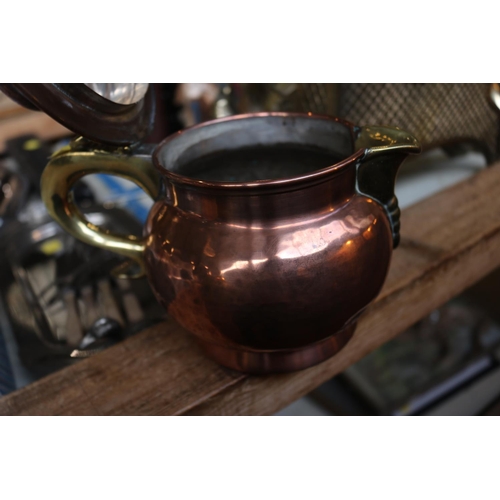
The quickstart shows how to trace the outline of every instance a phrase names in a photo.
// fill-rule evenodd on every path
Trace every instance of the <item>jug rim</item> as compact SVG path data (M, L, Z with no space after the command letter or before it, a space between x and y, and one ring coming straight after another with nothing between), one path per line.
M157 145L153 154L153 162L158 171L175 184L185 185L198 188L246 191L253 191L257 189L269 189L292 188L298 184L321 182L332 175L340 173L362 157L365 153L365 149L361 148L354 151L347 157L329 166L296 176L272 179L253 180L249 182L213 181L198 179L186 176L168 169L160 162L159 153L167 146L192 131L230 121L269 117L288 118L310 118L336 122L348 128L350 132L352 143L354 148L356 126L347 120L324 114L292 112L258 112L234 115L203 122L186 128L168 136Z

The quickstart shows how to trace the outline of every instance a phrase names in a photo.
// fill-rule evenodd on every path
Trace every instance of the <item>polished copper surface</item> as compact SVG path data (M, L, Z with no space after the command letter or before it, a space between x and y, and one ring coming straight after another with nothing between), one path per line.
M338 330L377 295L385 279L392 250L391 229L383 208L372 200L355 193L355 163L321 183L288 192L260 194L243 193L226 198L218 194L199 190L195 195L181 186L169 186L178 203L175 207L161 200L153 208L147 224L146 267L150 283L160 302L183 326L206 342L265 350L300 348L328 337Z
M356 328L356 322L353 321L337 332L325 339L303 347L294 349L262 350L246 348L242 349L204 341L199 339L199 343L202 348L212 359L221 364L237 370L256 374L279 373L288 372L312 366L332 356L341 350L351 338Z
M153 156L154 163L163 180L162 194L151 209L142 240L106 233L84 220L67 195L76 179L85 173L97 172L102 161L102 170L133 179L152 193L152 175L145 156L134 156L131 151L107 152L62 151L53 158L42 178L42 189L49 211L65 228L87 242L115 251L133 259L145 270L155 295L171 316L198 338L206 352L221 364L239 370L257 373L280 372L306 368L331 356L343 347L353 333L357 317L379 292L386 277L393 248L399 238L399 210L393 189L397 170L407 154L419 151L416 139L401 131L382 127L360 128L330 117L281 113L262 113L233 117L206 123L171 136L158 146ZM246 181L238 180L238 162L233 166L236 181L203 180L187 173L191 161L210 155L260 148L282 148L287 145L317 149L342 159L331 165L294 176L282 176ZM282 160L284 172L293 159Z

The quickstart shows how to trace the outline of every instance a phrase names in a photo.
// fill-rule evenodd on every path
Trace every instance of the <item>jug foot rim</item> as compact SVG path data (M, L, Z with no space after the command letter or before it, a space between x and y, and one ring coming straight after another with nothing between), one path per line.
M197 339L205 353L212 359L221 365L241 372L259 375L277 373L286 373L305 369L320 363L338 353L352 337L358 322L352 322L329 337L313 344L295 349L269 350L260 350L241 347L237 348L225 346Z

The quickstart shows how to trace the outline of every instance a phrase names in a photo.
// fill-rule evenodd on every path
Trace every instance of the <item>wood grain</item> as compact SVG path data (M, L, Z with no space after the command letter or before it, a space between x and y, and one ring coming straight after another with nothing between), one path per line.
M206 359L197 347L193 339L172 321L167 321L95 356L38 381L0 400L0 414L110 415L125 414L177 414L199 403L201 394L206 398L238 381L243 376L225 369Z
M43 140L51 140L66 136L73 134L62 125L44 113L35 111L24 110L12 116L5 117L4 119L0 119L0 153L4 152L8 140L24 135L32 134Z
M12 100L0 91L0 120L12 117L12 116L18 114L23 113L27 110Z
M405 210L402 216L402 244L394 254L389 275L382 292L361 318L356 334L344 350L333 358L315 367L291 374L260 377L244 375L219 367L202 354L189 334L171 320L156 326L102 353L43 379L0 400L0 414L82 414L117 415L123 414L200 415L249 415L272 414L340 372L398 334L483 277L500 265L500 164Z

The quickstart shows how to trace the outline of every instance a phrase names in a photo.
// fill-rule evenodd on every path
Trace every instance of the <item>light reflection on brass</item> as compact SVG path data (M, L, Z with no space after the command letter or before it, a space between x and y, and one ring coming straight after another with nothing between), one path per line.
M133 235L121 236L105 231L85 220L75 205L72 196L68 196L74 184L85 175L104 172L120 176L135 182L148 193L151 197L156 198L159 192L159 176L152 166L150 157L117 155L99 151L91 152L73 152L63 148L60 153L55 153L42 174L41 183L42 198L50 214L63 228L75 237L95 246L114 251L131 259L138 264L139 269L138 273L132 273L132 276L142 275L144 271L144 252L147 243L146 239L139 240Z

